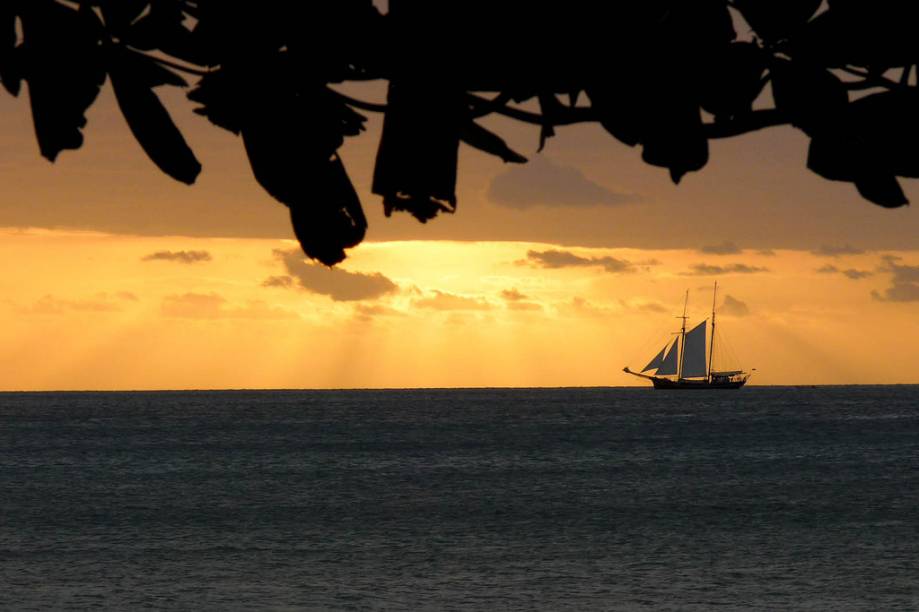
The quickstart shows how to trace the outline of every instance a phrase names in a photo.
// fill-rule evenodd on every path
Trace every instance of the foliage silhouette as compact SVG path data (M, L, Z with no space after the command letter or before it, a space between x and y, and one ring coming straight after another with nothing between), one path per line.
M241 137L257 182L290 210L292 225L306 255L331 266L364 238L367 221L338 151L346 137L359 136L366 118L358 111L385 112L372 189L381 196L386 215L405 210L424 223L442 212L454 212L457 154L460 141L515 164L527 161L475 120L494 113L540 126L540 149L558 126L595 121L627 146L641 146L644 162L669 169L673 182L707 164L709 140L789 123L810 137L807 167L826 179L852 182L864 198L887 208L908 203L895 177L919 177L919 91L913 71L919 59L919 40L912 31L917 9L902 0L799 0L635 0L605 4L588 0L536 3L519 0L391 0L384 15L368 0L318 0L309 3L280 0L4 0L0 5L0 81L14 97L26 81L40 153L53 162L62 150L80 148L86 112L108 75L127 123L144 151L165 174L190 185L202 168L155 93L158 86L185 87L199 114ZM389 81L387 104L378 105L352 99L333 86L372 78ZM538 113L519 106L530 99L538 104Z

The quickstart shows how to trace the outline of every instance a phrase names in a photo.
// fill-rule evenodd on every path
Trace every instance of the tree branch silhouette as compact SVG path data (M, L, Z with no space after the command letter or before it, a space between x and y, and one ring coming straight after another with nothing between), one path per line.
M0 5L0 83L15 97L26 83L40 153L53 162L62 151L81 148L87 112L107 77L134 137L154 164L174 179L193 184L201 167L154 90L160 87L184 88L201 116L240 137L259 185L289 208L294 231L306 255L332 266L364 238L367 222L339 150L345 138L359 137L366 119L358 111L383 113L383 127L372 184L387 214L404 210L423 222L456 209L457 150L461 141L512 164L527 160L475 120L494 114L537 127L540 150L561 126L594 122L628 146L640 147L643 161L667 169L674 181L706 166L709 140L732 137L775 126L790 125L810 137L807 167L825 179L851 182L865 199L888 208L908 203L896 177L919 177L919 159L912 152L919 141L919 92L911 76L919 54L912 26L918 11L908 2L822 0L647 0L605 4L583 0L537 3L520 0L391 0L384 15L368 0L318 0L308 3L279 0L4 0ZM371 80L388 81L387 103L364 102L337 89L343 83Z

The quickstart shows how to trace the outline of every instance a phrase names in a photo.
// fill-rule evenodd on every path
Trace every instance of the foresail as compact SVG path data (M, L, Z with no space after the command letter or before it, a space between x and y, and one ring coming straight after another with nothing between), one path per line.
M664 357L667 346L666 344L661 350L640 372L644 372L660 367Z
M685 337L682 376L683 378L702 377L707 376L706 357L706 321L702 321L699 325L686 333Z
M658 375L675 375L677 372L677 366L679 350L679 340L677 339L673 344L661 364L656 373Z

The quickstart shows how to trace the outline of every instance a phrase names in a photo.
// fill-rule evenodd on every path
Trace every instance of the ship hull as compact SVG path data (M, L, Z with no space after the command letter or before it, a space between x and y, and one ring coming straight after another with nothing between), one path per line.
M685 380L681 380L677 381L663 378L650 378L655 389L692 390L721 389L738 389L746 384L746 379L736 381L710 382L706 380L701 381Z

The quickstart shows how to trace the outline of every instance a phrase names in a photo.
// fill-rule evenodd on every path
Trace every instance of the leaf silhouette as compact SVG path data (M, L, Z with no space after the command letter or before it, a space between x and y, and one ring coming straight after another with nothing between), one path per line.
M232 110L223 112L240 113L231 121L237 121L255 178L266 191L290 209L294 231L305 253L327 265L333 265L345 258L344 249L354 246L363 239L367 225L359 200L336 150L340 147L346 134L359 132L364 118L347 107L326 87L309 86L301 91L291 83L275 82L266 90L238 89L237 93L245 102ZM221 86L232 87L234 82L231 77ZM236 86L243 87L244 80L236 80Z
M869 95L850 104L836 126L821 131L813 137L808 156L808 167L825 178L854 182L863 197L884 207L896 207L909 203L894 176L919 177L919 155L914 151L919 140L919 116L914 112L919 102L919 93L915 90L902 91L898 90Z
M700 104L703 109L715 116L716 120L725 119L751 111L753 103L763 89L765 82L762 78L766 68L765 54L756 44L747 42L736 42L729 45L711 61L701 67L699 88L700 92Z
M0 81L9 93L14 96L18 96L21 83L21 69L18 64L16 45L16 20L17 16L14 6L8 3L2 3L0 7Z
M708 162L708 142L704 133L699 105L684 89L654 86L646 102L642 157L646 163L669 168L672 181L677 185L687 172L700 170Z
M734 0L734 4L757 34L764 39L772 41L788 37L798 28L810 19L817 11L823 0Z
M168 55L192 64L204 64L205 55L192 33L184 24L185 12L190 7L181 0L152 0L148 11L130 24L126 29L123 35L125 43L136 49L147 50L157 49Z
M586 93L602 127L613 136L628 146L634 146L641 142L646 110L643 100L636 92L643 90L643 79L636 76L630 68L626 68L620 76L620 82L618 86L606 81L598 79L586 87Z
M455 189L457 156L461 124L466 111L463 104L464 94L462 90L408 82L392 82L389 87L388 104L375 166L372 191L383 196L384 213L388 216L398 209L409 212L419 221L426 222L441 212L454 212L456 205Z
M123 37L133 22L141 16L150 4L149 0L101 0L98 2L107 30L119 37Z
M916 150L919 137L919 90L912 89L882 92L863 97L851 104L849 110L849 120L854 123L859 134L859 141L863 148L871 158L871 166L888 170L887 174L904 177L919 178L919 155Z
M85 4L79 11L53 2L29 2L23 6L21 17L23 29L23 56L26 63L24 76L29 86L29 94L36 134L41 154L52 162L62 150L79 148L83 142L82 128L86 123L84 113L96 98L105 76L100 44L102 28L95 14Z
M808 150L807 167L817 174L827 179L832 180L854 182L859 174L859 165L866 161L860 149L855 135L844 127L836 125L834 129L828 129L812 137Z
M526 161L499 136L473 121L496 113L538 128L540 149L558 126L591 121L630 146L640 145L644 162L667 168L674 182L707 164L710 141L788 123L810 136L807 167L827 179L851 182L865 199L890 208L907 202L896 177L919 177L919 41L914 32L919 10L915 3L892 0L638 0L608 4L584 0L542 4L524 0L442 2L391 0L384 16L371 0L231 2L219 0L0 0L0 82L14 96L26 80L40 153L53 161L62 150L81 147L86 114L109 70L119 105L136 139L159 168L181 181L192 183L201 168L153 89L161 85L189 87L180 74L196 77L188 97L211 123L241 136L257 182L290 209L294 231L308 255L331 265L363 237L367 223L338 151L346 137L359 135L366 119L354 109L385 112L372 183L386 215L405 210L423 222L455 209L459 140L513 164ZM355 100L351 82L388 81L387 104ZM740 13L753 30L738 42L734 24ZM583 90L591 106L576 106ZM768 82L773 96L760 96Z
M861 195L872 202L886 208L896 208L908 204L909 202L902 190L901 186L893 175L882 175L878 176L862 177L855 181L855 185Z
M109 59L111 81L118 104L133 134L147 155L164 173L181 182L188 184L194 183L202 167L152 88L164 84L185 83L181 79L152 60L117 46L112 48Z
M846 111L849 102L847 91L838 77L820 66L801 61L795 62L776 58L770 68L772 87L776 108L786 114L793 125L812 135L825 126L834 124L839 116Z
M187 95L189 99L202 105L194 109L195 113L207 117L210 122L239 136L242 128L243 117L245 113L244 93L248 87L242 75L228 68L224 67L218 70L205 74Z
M345 259L344 249L354 247L362 241L366 233L367 223L358 197L339 157L335 155L323 166L318 165L313 169L311 185L311 202L306 205L290 206L292 226L304 253L326 265L331 266Z
M537 96L543 120L540 131L539 144L537 152L541 152L544 148L547 140L555 136L554 126L557 120L561 104L558 100L555 95L542 93Z
M492 132L481 126L473 121L468 121L464 126L461 133L461 140L467 144L492 155L499 157L505 162L516 163L525 163L527 159L509 148L504 140Z

